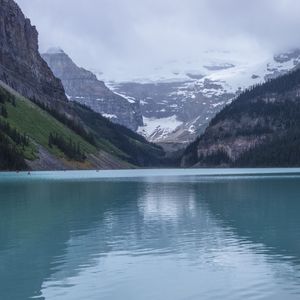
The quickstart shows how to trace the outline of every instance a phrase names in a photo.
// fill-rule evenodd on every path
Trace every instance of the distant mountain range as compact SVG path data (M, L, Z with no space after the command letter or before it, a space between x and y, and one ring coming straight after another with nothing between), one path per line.
M297 67L300 61L300 50L296 49L289 52L276 55L269 60L255 64L250 65L246 64L235 64L226 62L222 62L206 64L197 72L189 73L183 73L177 72L173 79L153 82L136 82L112 83L110 86L113 90L128 96L140 102L145 125L140 127L138 131L151 141L163 144L176 144L181 148L193 140L199 135L202 134L215 114L232 101L244 89L263 82L269 79L278 77Z
M61 79L67 95L70 100L86 105L115 123L123 125L141 134L148 140L159 144L169 151L180 149L184 148L198 136L202 134L213 117L236 97L246 88L280 76L297 67L300 61L300 49L276 55L269 60L252 65L222 61L206 63L198 72L189 72L172 74L176 77L161 81L127 82L118 83L109 81L108 87L91 72L77 66L65 52L58 48L53 48L42 56L57 77Z
M103 81L99 81L93 73L77 66L63 50L58 48L52 48L46 53L42 54L42 56L53 72L55 76L61 80L67 95L69 99L87 106L111 120L112 122L123 125L132 130L137 131L138 127L143 125L143 120L138 99L137 101L130 98L126 98L113 92L105 85Z

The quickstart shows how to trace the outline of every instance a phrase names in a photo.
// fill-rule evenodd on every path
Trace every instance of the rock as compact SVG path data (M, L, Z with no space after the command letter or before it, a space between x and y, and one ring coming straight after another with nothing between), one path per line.
M26 18L17 4L11 0L0 0L0 65L0 79L24 96L28 98L34 98L48 105L52 105L58 108L60 102L65 102L67 101L61 81L55 77L45 61L41 57L38 50L38 33L35 27L31 25L30 20Z
M127 99L111 91L103 82L98 80L96 76L91 72L82 68L78 67L64 51L58 48L52 48L46 53L42 55L55 75L60 78L64 86L66 93L71 101L75 101L87 106L99 113L108 118L113 122L123 125L135 131L143 124L143 120L140 109L140 103L129 98Z

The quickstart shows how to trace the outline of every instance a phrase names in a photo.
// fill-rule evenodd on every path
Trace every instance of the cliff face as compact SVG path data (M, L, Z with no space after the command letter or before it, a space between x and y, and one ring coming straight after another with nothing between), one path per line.
M66 169L122 168L134 166L146 166L159 165L163 162L164 152L158 147L149 143L143 138L129 129L111 122L97 113L75 102L69 101L61 81L57 79L39 53L38 48L38 34L36 29L24 15L16 3L12 0L0 0L0 91L4 95L0 96L0 110L6 113L0 117L20 134L24 134L30 139L22 146L13 140L14 136L8 126L0 128L1 139L0 144L2 161L6 164L9 159L7 153L12 152L13 159L17 161L20 157L27 161L27 166L33 169ZM70 154L70 148L75 148L70 145L82 145L83 154L80 158ZM97 81L93 74L81 69L80 76L86 77L85 83ZM61 141L55 145L55 149L49 145L50 136L56 135ZM109 93L108 89L103 84L99 83L97 89ZM87 85L86 90L95 88L91 85ZM69 144L63 143L62 139L69 142ZM14 148L20 151L13 153ZM9 168L15 168L14 163Z
M42 55L45 60L56 76L61 79L66 92L70 99L70 100L78 102L87 106L94 110L96 112L100 113L105 117L109 118L112 122L123 125L135 131L143 124L143 120L140 108L139 102L127 99L111 91L103 82L98 80L96 76L91 72L79 67L73 62L69 56L60 49L53 49Z
M26 18L17 4L11 0L0 0L0 79L7 84L26 97L31 98L35 98L44 103L57 106L57 103L67 101L62 84L59 79L55 77L45 61L41 57L38 50L38 33L35 27L31 25L30 20Z
M200 138L188 147L182 159L182 166L247 166L251 167L264 166L299 166L300 148L300 69L288 74L255 87L244 92L231 104L226 107L214 118L205 132Z

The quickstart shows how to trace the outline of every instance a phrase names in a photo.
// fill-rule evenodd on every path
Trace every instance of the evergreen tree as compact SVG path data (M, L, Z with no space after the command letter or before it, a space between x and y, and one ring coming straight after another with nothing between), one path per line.
M1 115L5 118L9 117L8 116L8 114L5 106L3 104L1 107Z

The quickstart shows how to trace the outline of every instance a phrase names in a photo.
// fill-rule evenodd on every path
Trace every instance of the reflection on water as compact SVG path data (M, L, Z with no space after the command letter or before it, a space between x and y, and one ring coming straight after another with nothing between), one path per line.
M129 300L168 299L177 300L194 299L300 299L300 293L300 177L227 177L209 178L180 176L174 177L88 180L84 181L55 181L45 180L7 181L0 183L0 299L60 299L65 300L88 299Z

